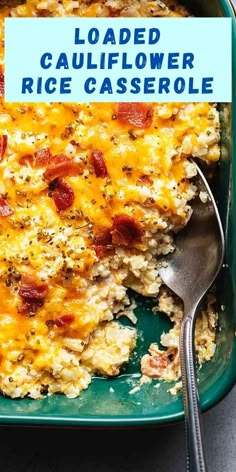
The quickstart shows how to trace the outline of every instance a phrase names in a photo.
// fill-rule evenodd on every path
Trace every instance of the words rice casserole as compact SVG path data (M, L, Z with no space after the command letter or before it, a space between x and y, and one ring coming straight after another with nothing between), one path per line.
M215 104L205 103L104 103L100 104L68 103L13 104L4 102L4 30L4 17L73 16L155 16L188 16L186 10L172 1L123 0L85 1L28 0L25 4L1 7L0 92L0 294L0 389L3 394L14 398L28 396L36 400L46 394L63 393L70 397L75 397L88 387L94 375L115 376L129 359L136 345L137 333L132 303L127 294L128 288L156 300L157 309L166 312L173 324L172 329L161 337L161 347L154 343L140 361L140 370L143 379L158 378L168 381L178 381L180 377L178 350L179 333L183 310L181 303L163 285L158 273L158 258L174 250L174 233L186 225L191 215L191 200L198 191L191 179L196 173L195 165L188 160L191 155L211 164L219 160L219 115ZM215 326L217 315L214 310L213 299L209 298L197 321L196 332L196 349L199 362L203 363L213 356L215 348ZM123 312L134 321L133 328L124 327L118 319Z

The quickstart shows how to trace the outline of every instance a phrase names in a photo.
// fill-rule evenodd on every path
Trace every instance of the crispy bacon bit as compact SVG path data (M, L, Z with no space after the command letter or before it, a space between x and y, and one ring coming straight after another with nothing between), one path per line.
M104 229L98 232L95 237L95 244L99 246L107 246L112 244L112 241L111 228L104 228Z
M36 17L43 18L48 17L49 13L47 9L39 9L41 10L37 10L36 13Z
M61 154L62 155L57 155L52 157L50 161L49 167L47 169L43 174L45 178L46 179L50 181L59 178L67 176L72 176L81 175L83 171L83 165L80 163L72 161L68 156Z
M10 216L14 213L12 209L9 205L5 198L0 197L0 216L2 217L6 217Z
M43 148L38 150L37 150L34 155L35 159L35 166L38 167L42 167L48 165L52 156L50 151L49 148Z
M163 372L167 367L170 363L170 360L166 351L162 351L158 349L157 344L156 346L153 342L149 349L149 354L144 355L141 362L141 368L142 374L146 375L149 377L155 378L159 378L163 376Z
M20 297L28 301L30 300L32 301L43 300L47 294L49 288L47 284L27 276L22 276L20 284L19 292L18 293Z
M21 279L20 286L18 294L22 299L22 304L18 307L17 311L21 314L27 316L35 316L36 312L39 307L43 305L44 298L47 294L48 290L48 285L36 279L29 276L22 276Z
M94 244L94 249L98 258L101 259L103 258L105 254L107 249L111 248L112 244L112 241L111 228L105 228L96 234Z
M38 150L32 155L25 155L20 158L18 162L22 165L26 165L29 164L36 167L47 167L43 175L47 180L51 181L57 178L68 176L80 175L83 171L83 167L81 163L73 162L69 157L64 154L61 154L52 156L49 148L43 148ZM1 152L1 146L0 149Z
M58 211L66 210L68 208L73 204L74 200L74 194L73 190L70 185L65 182L61 179L56 182L56 184L52 193L52 197L56 206Z
M5 82L4 74L3 74L0 69L0 97L3 97L4 96Z
M49 164L51 157L51 153L49 149L50 148L43 148L38 150L33 154L27 154L20 157L19 162L22 165L26 165L30 164L32 166L39 167L43 167Z
M55 165L66 162L71 162L70 158L67 155L63 154L57 154L59 155L55 155L51 157L50 162L51 165Z
M142 186L140 185L144 185L148 186L152 184L153 182L149 175L143 175L140 177L139 178L137 182L137 185Z
M168 366L169 362L170 362L168 357L164 351L163 354L160 355L155 357L152 356L150 359L150 365L152 369L164 369Z
M119 214L121 215L116 215L113 221L113 224L111 232L112 236L112 243L118 245L122 245L129 246L135 243L140 241L144 233L142 228L139 222L138 222L132 217L128 215L124 214Z
M30 154L26 154L26 155L21 156L19 160L19 163L22 165L26 165L30 164L32 167L34 160L34 155Z
M117 119L121 122L128 124L136 128L148 128L151 126L153 117L153 110L152 106L151 106L146 103L140 103L130 102L124 103L122 102L117 104L116 115Z
M94 245L94 249L97 257L99 258L97 259L101 259L105 256L106 252L106 249L107 251L108 247L100 245Z
M7 135L1 135L0 138L0 162L3 158L7 147L8 137Z
M20 306L17 307L17 312L20 314L31 317L31 316L35 316L36 313L38 308L43 305L43 301L41 300L29 299L25 299Z
M55 325L59 328L65 328L71 324L72 324L75 318L76 317L72 314L65 314L55 319Z
M108 176L108 174L106 164L103 153L101 151L97 150L93 150L91 153L91 161L95 171L96 176L99 177L104 178Z
M53 327L55 323L53 319L49 319L45 321L45 323L48 328L52 328Z
M140 223L133 218L128 215L124 214L120 214L115 216L112 227L110 228L106 228L97 233L95 237L94 244L94 249L98 258L102 259L108 249L111 249L112 245L118 245L131 246L136 243L140 242L140 240L144 233Z

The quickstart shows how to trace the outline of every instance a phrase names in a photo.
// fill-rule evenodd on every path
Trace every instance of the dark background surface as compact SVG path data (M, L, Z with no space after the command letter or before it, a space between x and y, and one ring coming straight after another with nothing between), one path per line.
M40 428L5 426L0 427L0 466L2 472L94 472L119 472L123 471L138 472L144 471L151 472L185 472L185 455L184 426L181 422L177 424L151 429L107 430L88 430L60 428ZM208 472L236 472L236 387L216 406L203 415L205 443L208 467Z

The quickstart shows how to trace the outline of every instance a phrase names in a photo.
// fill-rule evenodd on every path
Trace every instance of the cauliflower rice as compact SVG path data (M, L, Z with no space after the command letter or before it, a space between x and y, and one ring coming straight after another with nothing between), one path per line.
M120 314L127 314L135 324L136 319L127 292L129 288L143 295L157 300L157 309L165 312L173 323L172 329L161 337L162 350L157 344L152 344L141 360L141 372L144 378L159 378L168 382L180 380L178 344L183 309L180 301L164 287L158 273L158 258L174 251L174 234L186 225L191 215L191 201L198 191L191 179L196 173L195 165L189 161L190 155L210 164L219 160L219 116L216 105L211 103L167 103L128 104L62 103L13 104L3 102L4 78L4 20L5 16L24 17L85 16L168 17L190 16L185 8L172 1L123 0L85 1L61 0L27 0L25 4L0 8L0 158L0 291L0 391L11 398L28 396L37 400L46 394L62 393L72 398L88 387L94 375L113 376L118 375L122 366L128 362L136 344L137 329L122 326L118 320ZM197 321L195 342L199 364L208 361L214 355L216 314L213 301L210 297Z

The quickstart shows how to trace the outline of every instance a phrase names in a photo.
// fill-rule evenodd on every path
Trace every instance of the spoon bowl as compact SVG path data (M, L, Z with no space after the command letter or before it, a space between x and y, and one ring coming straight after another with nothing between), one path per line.
M222 265L224 256L224 234L217 206L208 183L199 167L195 164L197 171L195 183L199 192L192 202L192 214L186 227L177 234L175 240L175 251L165 259L165 263L159 270L160 276L165 284L177 295L182 299L184 306L184 315L181 327L180 338L180 356L185 422L187 471L196 472L206 472L207 469L203 444L203 432L199 398L196 378L194 344L194 332L196 319L198 311L198 307L206 293L212 285L216 278Z

